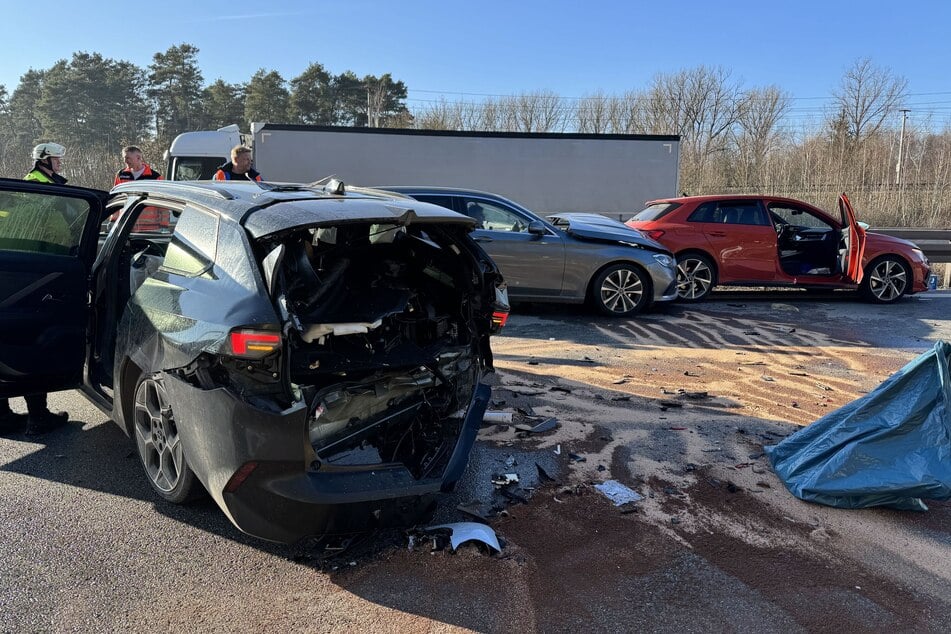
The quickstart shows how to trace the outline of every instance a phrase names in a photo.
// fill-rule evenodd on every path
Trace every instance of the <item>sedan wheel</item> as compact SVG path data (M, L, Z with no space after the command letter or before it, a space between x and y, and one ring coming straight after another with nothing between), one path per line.
M191 498L194 491L196 479L185 458L182 442L166 390L159 377L145 377L138 384L134 400L134 432L139 455L151 485L162 498L174 503L182 503Z
M861 291L865 297L876 303L891 303L897 301L907 292L910 281L910 275L905 265L896 258L887 256L872 263L867 269L861 285Z
M597 308L601 313L612 316L626 316L635 314L646 308L652 302L652 295L651 284L646 274L636 267L625 264L618 264L607 268L597 276L592 287L592 297Z
M686 254L677 258L677 291L679 299L687 301L697 301L706 297L716 284L714 271L712 263L706 257L696 254Z

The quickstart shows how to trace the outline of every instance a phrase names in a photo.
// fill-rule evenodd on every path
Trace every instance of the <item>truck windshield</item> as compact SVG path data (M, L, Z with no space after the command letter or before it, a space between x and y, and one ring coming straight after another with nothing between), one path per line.
M226 158L220 157L174 157L173 162L173 167L169 171L171 175L171 180L187 181L188 180L208 180L212 179L215 173L220 166L228 162Z

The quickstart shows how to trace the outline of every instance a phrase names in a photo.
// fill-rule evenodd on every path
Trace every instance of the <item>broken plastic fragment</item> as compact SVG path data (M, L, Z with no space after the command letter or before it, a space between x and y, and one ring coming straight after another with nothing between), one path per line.
M451 529L450 544L453 550L457 549L459 545L469 541L478 541L485 544L497 552L501 552L501 548L499 544L498 539L493 529L487 525L475 522L460 522L456 523L437 525L428 527L424 530L429 531L440 529Z
M639 501L643 497L620 482L613 480L609 480L594 487L614 503L615 506L620 506L626 503Z
M517 473L507 473L493 476L492 483L498 486L507 486L511 484L519 482L519 478Z
M503 424L512 422L513 412L499 411L486 411L483 417L483 422L492 423L499 423Z
M329 334L337 336L366 333L380 327L383 321L379 319L373 322L335 323L316 324L308 325L301 337L305 342L310 343Z

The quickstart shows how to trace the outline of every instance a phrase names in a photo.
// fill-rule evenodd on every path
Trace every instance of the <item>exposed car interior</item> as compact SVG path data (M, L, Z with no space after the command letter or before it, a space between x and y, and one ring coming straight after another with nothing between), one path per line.
M768 205L770 217L776 229L780 266L786 274L794 276L814 275L826 276L841 272L841 249L844 249L842 232L825 221L802 209L787 205L772 203Z

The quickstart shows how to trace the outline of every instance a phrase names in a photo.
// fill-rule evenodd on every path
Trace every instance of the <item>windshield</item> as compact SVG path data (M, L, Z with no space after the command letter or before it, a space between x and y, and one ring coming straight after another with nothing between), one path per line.
M681 205L680 203L668 202L662 202L653 204L636 214L631 220L634 221L649 221L658 220Z

